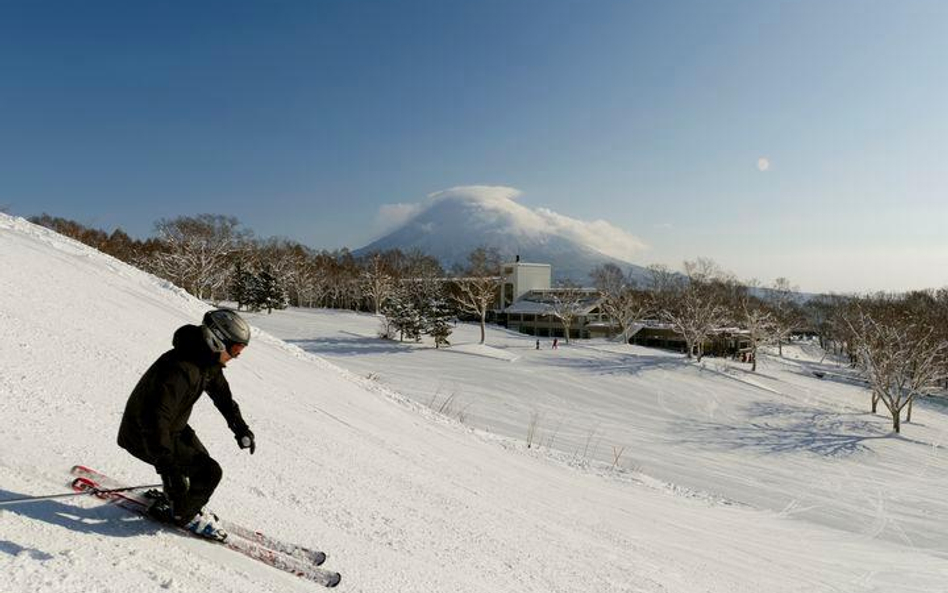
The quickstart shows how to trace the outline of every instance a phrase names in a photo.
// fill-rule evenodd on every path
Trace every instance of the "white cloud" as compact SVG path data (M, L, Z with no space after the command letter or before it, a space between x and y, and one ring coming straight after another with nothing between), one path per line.
M459 186L433 193L428 195L428 199L433 201L445 199L460 199L477 201L488 203L503 204L507 202L514 201L522 195L522 191L506 186L497 186L475 185L473 186Z
M438 201L455 199L478 202L489 208L505 208L507 203L513 204L513 200L520 196L522 192L513 188L501 186L460 186L429 194L423 201L415 203L403 203L385 204L380 207L373 225L375 237L381 237L403 226L416 216ZM426 232L431 232L432 228L429 224L420 229Z
M627 232L603 220L583 221L562 215L545 208L540 208L535 212L545 219L551 232L561 235L597 250L607 255L626 261L633 261L643 251L647 249L647 245L641 240Z
M424 209L425 205L420 203L412 204L397 203L395 204L385 204L380 207L373 225L375 230L374 234L377 238L383 236L405 224Z
M455 187L430 194L422 202L411 204L394 204L381 206L378 219L386 222L389 231L396 229L437 202L448 200L457 200L478 205L485 218L499 225L507 225L505 231L531 235L547 233L562 236L588 246L610 256L626 261L634 261L648 247L642 240L604 220L584 221L560 214L546 208L531 209L515 202L523 193L515 187L476 185Z

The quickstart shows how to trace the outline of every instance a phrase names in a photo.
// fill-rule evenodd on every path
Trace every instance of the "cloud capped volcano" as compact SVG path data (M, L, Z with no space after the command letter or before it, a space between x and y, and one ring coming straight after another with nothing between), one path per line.
M453 188L432 194L419 203L382 206L379 217L389 232L379 239L356 251L356 255L396 248L406 251L416 249L438 258L446 268L466 262L467 255L479 246L496 247L506 260L520 254L522 261L552 264L555 278L569 278L580 283L589 284L589 271L598 265L612 262L638 276L645 272L642 268L630 263L631 259L647 248L642 241L626 232L602 220L588 222L571 218L544 208L530 209L514 201L522 192L513 188L498 186L467 186Z

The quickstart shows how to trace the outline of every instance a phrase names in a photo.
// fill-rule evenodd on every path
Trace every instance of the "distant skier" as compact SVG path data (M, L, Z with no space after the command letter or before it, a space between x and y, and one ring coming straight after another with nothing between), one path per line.
M156 519L182 526L199 535L222 541L228 535L220 527L215 516L202 510L221 480L222 468L208 453L188 423L192 408L203 392L207 392L233 432L240 448L255 452L254 435L242 417L223 372L227 362L239 356L250 340L250 326L231 309L217 309L204 314L202 325L185 325L176 330L173 337L173 349L166 352L144 373L128 399L118 435L118 444L137 458L153 465L161 476L164 494L159 493L149 512Z

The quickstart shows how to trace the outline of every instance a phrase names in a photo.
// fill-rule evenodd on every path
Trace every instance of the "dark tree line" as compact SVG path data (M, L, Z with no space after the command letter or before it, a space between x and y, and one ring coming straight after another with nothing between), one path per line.
M120 229L116 229L110 233L97 229L89 228L75 221L45 214L29 218L30 222L46 227L58 233L76 240L123 261L130 263L157 251L162 247L160 240L154 238L143 241L134 239Z
M172 282L199 298L215 302L228 300L253 309L272 309L287 306L342 308L380 313L386 302L409 282L434 291L432 282L446 276L437 259L418 252L406 253L396 249L356 258L346 249L330 251L313 249L291 240L275 238L261 239L242 226L236 218L219 215L205 214L159 220L155 225L155 237L144 240L133 239L119 228L110 233L87 227L75 221L43 214L30 220Z

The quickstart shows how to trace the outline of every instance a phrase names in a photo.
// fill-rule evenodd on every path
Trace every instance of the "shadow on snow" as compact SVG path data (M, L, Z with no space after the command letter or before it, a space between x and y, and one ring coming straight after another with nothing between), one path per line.
M288 343L295 345L309 353L317 355L340 356L356 356L378 354L405 354L410 352L414 349L407 343L394 342L380 339L381 338L357 336L342 338L326 338L299 340L287 340Z
M81 533L104 535L112 537L131 537L154 533L161 528L158 524L133 515L123 509L107 505L90 508L69 505L54 501L38 501L38 502L7 505L0 508L4 512L14 514ZM15 556L25 553L38 560L48 560L53 557L44 551L24 547L8 540L0 540L0 552ZM26 495L0 489L0 500L5 500L22 497Z
M748 449L771 454L806 452L829 457L845 457L869 451L868 442L881 439L894 439L917 444L925 444L893 433L885 418L864 413L845 413L789 404L758 402L749 407L747 424L730 424L710 422L682 422L675 425L675 434L681 435L681 442L735 449Z
M648 355L609 353L611 356L572 356L559 358L553 357L547 359L543 362L548 365L567 369L571 369L601 375L637 375L645 371L662 370L691 366L690 362L683 357L679 358L666 355Z

